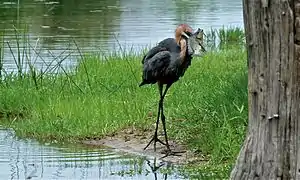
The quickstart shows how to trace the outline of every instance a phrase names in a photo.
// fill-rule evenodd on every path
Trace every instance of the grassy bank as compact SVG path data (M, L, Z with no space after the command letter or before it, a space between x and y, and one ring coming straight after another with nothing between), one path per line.
M15 129L19 136L41 139L74 140L88 138L101 137L132 125L137 128L151 128L155 121L158 99L157 85L138 87L141 79L141 55L135 55L99 57L95 55L85 55L75 69L70 72L66 72L59 74L42 74L36 71L21 76L7 75L0 85L0 110L1 124ZM244 136L247 123L247 79L246 54L244 50L237 45L233 46L231 41L225 39L222 48L217 51L211 51L202 58L194 58L191 66L182 79L173 85L165 99L165 113L167 120L168 131L170 138L186 143L191 150L209 158L212 164L227 163L232 163L240 149ZM225 172L230 167L226 165Z

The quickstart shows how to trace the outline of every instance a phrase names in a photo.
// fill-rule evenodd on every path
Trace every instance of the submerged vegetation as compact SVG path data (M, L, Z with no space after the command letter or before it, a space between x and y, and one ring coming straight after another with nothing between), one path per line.
M0 123L5 126L14 128L19 136L41 139L50 139L75 141L79 139L102 137L127 127L133 127L143 129L151 128L156 116L150 116L157 111L158 94L156 85L139 88L141 73L141 54L128 53L105 56L91 55L83 55L74 69L68 71L61 65L63 60L56 61L56 65L49 66L44 70L37 70L28 58L28 56L24 56L26 60L21 60L22 54L19 48L15 61L17 68L17 73L7 73L3 67L3 50L4 44L2 40L0 47L0 70L2 77L0 83ZM208 167L213 171L222 169L222 175L227 176L230 168L235 159L244 139L247 122L248 105L247 100L247 75L246 52L243 46L244 39L243 30L236 28L212 30L207 34L207 45L212 50L203 57L193 59L192 64L180 81L174 84L165 99L165 114L168 122L167 126L170 138L185 143L194 152L204 156L210 161ZM23 63L27 63L28 71L23 71ZM191 167L200 173L202 167ZM221 168L215 164L223 164ZM219 43L216 48L216 38ZM55 72L59 69L60 73Z

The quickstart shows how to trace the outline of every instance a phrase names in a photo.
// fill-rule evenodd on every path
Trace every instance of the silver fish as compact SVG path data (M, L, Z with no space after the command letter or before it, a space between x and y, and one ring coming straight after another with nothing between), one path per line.
M203 45L204 34L203 29L198 28L196 32L189 35L185 33L182 34L187 37L187 42L188 54L192 56L202 56L206 51L206 50Z

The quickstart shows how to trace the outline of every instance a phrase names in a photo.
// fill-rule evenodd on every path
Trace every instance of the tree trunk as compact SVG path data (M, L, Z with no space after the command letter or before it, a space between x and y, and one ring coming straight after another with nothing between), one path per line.
M300 179L300 97L300 0L243 0L244 12L244 19L248 57L248 89L249 117L248 132L243 146L237 159L236 164L231 173L231 179L242 180L247 179L272 179Z

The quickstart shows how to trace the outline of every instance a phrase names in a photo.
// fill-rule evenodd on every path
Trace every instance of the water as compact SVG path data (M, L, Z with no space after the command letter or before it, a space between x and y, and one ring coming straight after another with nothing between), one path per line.
M65 57L64 65L72 67L78 58L79 54L78 47L82 53L96 52L99 54L106 54L110 52L121 51L130 51L139 52L143 48L151 46L164 38L173 36L175 27L180 23L188 23L194 28L200 27L207 31L211 28L218 28L232 26L237 26L243 28L242 5L242 0L226 0L222 1L212 0L147 0L141 0L137 2L136 0L103 0L99 1L95 0L82 1L78 0L36 0L8 1L9 0L0 2L0 35L4 31L4 67L8 71L16 68L14 60L18 59L18 50L15 36L14 27L19 29L21 35L24 35L24 25L28 25L23 39L28 39L28 42L20 43L20 49L27 49L27 52L21 52L19 60L23 63L29 61L34 64L39 68L48 64L56 58L57 62ZM15 53L13 57L11 52Z
M117 153L108 149L91 148L76 146L64 145L56 146L44 144L40 144L32 140L24 140L16 138L13 131L5 130L0 128L0 179L33 179L44 180L65 179L133 179L131 180L150 179L152 180L157 179L183 179L180 176L160 173L160 171L152 172L151 167L155 166L153 160L148 160L144 158L131 156L127 154ZM165 168L169 164L160 164ZM160 165L157 161L156 166Z

